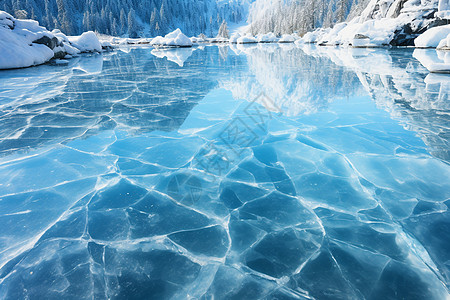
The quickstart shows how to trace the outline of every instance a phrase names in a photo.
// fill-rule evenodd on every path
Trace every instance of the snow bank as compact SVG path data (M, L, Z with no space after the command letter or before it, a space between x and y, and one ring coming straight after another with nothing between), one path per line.
M98 38L94 32L90 31L84 33L80 36L72 36L68 37L70 43L82 52L101 52L102 50L102 46Z
M194 44L193 43L190 38L183 34L180 29L176 29L176 30L168 34L164 37L159 36L153 39L151 43L151 45L156 46L179 47L190 47Z
M190 39L193 44L203 43L207 41L202 37L200 36L198 37L191 37Z
M415 46L421 48L434 48L438 47L441 41L447 38L447 37L450 33L450 25L445 25L447 26L441 26L429 29L415 40Z
M300 43L317 43L320 45L340 45L358 47L381 47L390 45L395 46L413 46L416 38L422 33L436 26L445 24L445 21L436 18L433 14L438 13L438 0L372 0L367 6L360 16L355 18L347 23L342 23L335 25L333 29L318 29L305 35ZM446 35L434 43L435 48ZM449 0L443 0L447 6Z
M416 49L413 54L413 57L417 59L423 66L433 73L450 73L450 52L446 51L439 51L432 49Z
M257 39L255 37L249 36L243 36L237 39L237 41L238 44L249 44L258 43Z
M441 41L438 46L437 49L438 50L450 50L450 33L445 39L441 40Z
M21 68L39 65L47 62L54 58L72 57L82 52L102 51L101 45L93 32L84 33L81 37L68 37L58 30L51 32L44 27L40 26L38 22L31 20L22 20L16 19L4 11L0 11L0 69L6 69Z
M306 33L303 37L303 38L298 41L300 43L312 44L316 43L320 40L322 40L325 35L329 33L331 29L329 28L323 29L325 28L320 28L316 30L315 31Z
M103 47L104 43L109 46L110 45L147 45L151 43L153 39L151 38L123 38L105 35L98 35L100 43L101 43ZM105 48L104 46L103 49Z
M353 46L354 41L359 39L358 37L364 36L368 38L367 46L378 47L389 45L393 39L396 32L400 30L408 23L409 19L407 15L396 18L387 18L376 20L369 20L362 23L357 22L357 19L351 22L337 34L337 41L341 44Z
M279 40L278 42L281 43L293 43L297 40L296 39L293 35L288 34L284 34Z
M338 35L347 25L347 23L343 22L345 23L340 23L335 25L332 29L329 29L322 31L320 35L319 33L316 37L316 42L320 45L329 45L333 46L339 44L339 40L337 40Z
M241 34L238 32L235 33L230 37L229 42L233 44L237 44L238 39L241 38Z
M271 32L266 34L261 34L256 37L257 41L260 43L274 43L278 42L279 38L276 37L274 33Z
M5 12L0 11L0 69L22 68L45 63L53 57L55 53L48 47L42 44L34 43L32 42L43 38L45 36L49 38L53 35L44 28L39 26L37 22L24 20L17 20Z

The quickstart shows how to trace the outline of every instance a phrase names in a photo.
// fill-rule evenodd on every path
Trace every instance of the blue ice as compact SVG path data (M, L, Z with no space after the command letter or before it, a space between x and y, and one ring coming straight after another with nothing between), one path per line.
M50 65L0 72L0 299L433 299L449 299L450 282L450 146L449 76L430 76L408 50L317 48L312 46L286 47L275 45L233 45L161 50L143 47L122 49L101 55L85 55L63 66Z

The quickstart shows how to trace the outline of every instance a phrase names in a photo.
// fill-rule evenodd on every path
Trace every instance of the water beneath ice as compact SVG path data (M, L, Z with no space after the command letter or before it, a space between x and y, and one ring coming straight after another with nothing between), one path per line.
M112 53L82 57L67 63L0 72L0 299L449 299L450 282L450 75L429 75L409 50L346 49L263 45L240 47L217 46L154 51L150 48L124 48Z

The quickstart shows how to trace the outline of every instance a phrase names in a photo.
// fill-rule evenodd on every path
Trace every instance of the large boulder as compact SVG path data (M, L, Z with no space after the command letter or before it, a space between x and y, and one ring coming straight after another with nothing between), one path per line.
M42 44L53 50L56 47L60 45L60 43L56 37L50 37L46 35L34 41L33 42L33 43L38 44Z

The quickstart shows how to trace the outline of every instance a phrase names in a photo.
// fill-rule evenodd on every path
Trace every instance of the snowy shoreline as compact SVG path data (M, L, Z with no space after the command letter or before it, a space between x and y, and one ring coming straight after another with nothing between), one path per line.
M53 60L68 59L84 53L98 53L118 47L133 45L147 45L156 49L177 48L189 48L197 45L218 44L263 44L272 43L301 45L306 44L315 44L319 46L365 48L404 47L427 48L436 48L436 55L429 55L419 51L415 56L430 72L443 73L450 73L450 53L444 50L450 50L450 25L431 26L429 21L423 18L427 13L425 8L436 11L436 15L442 18L449 18L449 7L419 7L414 13L410 13L411 7L405 6L395 17L390 9L382 11L378 6L374 5L379 0L373 0L362 14L349 22L340 23L331 28L324 29L320 28L308 33L301 37L296 34L285 34L278 36L271 32L254 36L247 33L237 31L230 38L227 34L213 38L208 38L203 35L188 38L179 28L164 36L159 36L152 38L123 38L97 34L91 31L86 32L79 36L67 36L59 30L50 31L39 25L38 21L18 19L0 10L0 70L25 68L44 64ZM407 45L397 44L399 39L395 35L400 27L412 24L419 20L426 28L424 32L416 36L412 35L403 38L408 41Z

